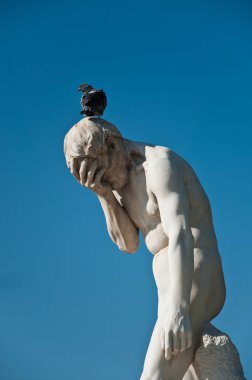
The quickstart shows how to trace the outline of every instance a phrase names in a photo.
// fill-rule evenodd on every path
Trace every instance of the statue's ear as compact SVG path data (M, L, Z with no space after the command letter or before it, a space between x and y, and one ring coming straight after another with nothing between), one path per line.
M109 137L108 137L107 141L107 145L108 151L113 151L118 152L120 149L120 143L119 139L115 138L117 137L111 136Z

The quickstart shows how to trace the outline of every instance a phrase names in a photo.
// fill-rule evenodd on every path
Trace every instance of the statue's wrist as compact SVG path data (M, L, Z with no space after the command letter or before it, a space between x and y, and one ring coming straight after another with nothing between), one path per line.
M98 194L97 194L99 198L100 198L106 201L110 201L114 196L112 191L113 190L109 188L107 189L102 192Z

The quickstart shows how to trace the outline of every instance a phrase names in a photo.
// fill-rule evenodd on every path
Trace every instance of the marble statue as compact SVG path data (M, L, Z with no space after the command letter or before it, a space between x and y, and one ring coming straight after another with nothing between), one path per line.
M157 319L148 348L142 374L140 380L178 380L182 379L245 380L239 359L239 355L227 335L220 332L208 323L221 311L225 300L225 282L212 219L211 207L207 196L195 172L185 160L169 148L127 140L114 125L98 117L86 117L73 126L65 137L64 150L68 167L80 184L96 193L104 213L109 234L114 243L123 251L131 254L137 251L139 244L139 231L143 235L146 246L153 256L153 271L158 293L158 308ZM237 370L223 371L223 363L226 359L226 367L233 367ZM231 351L231 356L225 354Z

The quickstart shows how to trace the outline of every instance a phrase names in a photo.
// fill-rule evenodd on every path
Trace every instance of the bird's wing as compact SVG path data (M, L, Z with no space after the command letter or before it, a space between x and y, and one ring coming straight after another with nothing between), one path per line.
M105 92L101 89L99 90L97 90L97 95L96 95L99 100L100 105L104 108L102 109L105 109L107 105L107 98Z
M103 90L94 90L96 91L91 91L84 94L82 98L86 105L90 102L90 104L96 104L101 102L106 105L106 96Z
M97 114L102 115L107 104L107 100L105 92L102 90L90 90L92 91L85 92L82 97L81 99L81 103L83 110L85 107L85 109L89 108L89 111L95 114Z

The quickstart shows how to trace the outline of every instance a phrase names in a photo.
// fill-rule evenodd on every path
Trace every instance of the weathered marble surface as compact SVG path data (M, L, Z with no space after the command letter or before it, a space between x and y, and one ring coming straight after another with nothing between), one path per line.
M209 323L204 329L200 339L200 344L196 351L192 364L183 379L184 380L246 380L245 378L240 360L239 353L228 335L222 332Z
M205 334L202 347L197 349L200 333L206 324L220 312L225 300L225 287L222 266L212 220L211 207L207 196L195 172L187 162L169 148L131 141L123 137L115 126L100 118L89 117L81 120L66 135L64 148L67 164L71 172L81 185L96 193L104 213L109 234L114 243L122 250L128 253L135 253L139 244L139 231L143 235L146 246L153 255L153 271L158 291L158 315L146 356L141 380L181 380L187 371L187 378L192 375L193 369L187 369L193 363L195 370L200 378L215 380L237 378L242 379L239 364L230 341L220 338L225 344L216 344L218 339ZM223 367L225 374L218 374L219 357L230 362ZM214 372L207 372L214 365ZM231 368L232 376L227 368Z

